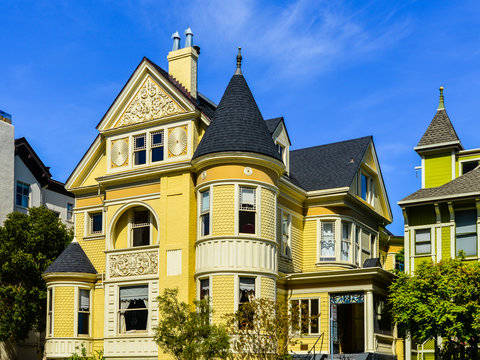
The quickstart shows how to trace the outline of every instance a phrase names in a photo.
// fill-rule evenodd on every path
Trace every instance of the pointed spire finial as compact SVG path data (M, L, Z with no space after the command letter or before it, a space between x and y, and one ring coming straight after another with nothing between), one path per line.
M440 93L440 97L438 109L437 110L445 109L444 104L444 98L443 91L444 89L442 85L439 89Z
M241 68L242 57L241 52L241 47L238 47L237 62L237 69L236 67L235 75L240 74L238 75L242 75Z
M177 30L173 35L172 33L173 44L172 51L178 50L180 47L180 36Z

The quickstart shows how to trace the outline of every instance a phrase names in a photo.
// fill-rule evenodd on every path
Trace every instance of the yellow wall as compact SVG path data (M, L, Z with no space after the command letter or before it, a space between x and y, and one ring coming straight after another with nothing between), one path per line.
M74 333L74 287L58 286L54 288L54 329L53 327L55 337L73 337Z
M452 160L450 151L445 153L443 153L425 156L425 187L427 188L440 186L452 180Z
M317 269L315 264L317 260L317 221L313 220L314 221L305 221L304 231L303 238L303 271L306 272L314 271Z
M105 175L107 167L105 150L104 148L101 154L100 153L100 158L98 162L94 167L87 177L85 179L82 184L82 186L86 186L97 185L97 181L95 179L98 177ZM105 140L102 141L105 142Z
M75 215L75 229L77 240L77 241L83 238L84 234L85 218L85 217L83 212L80 212Z
M93 322L93 338L102 338L104 335L104 294L105 292L103 288L98 288L93 291L93 303L94 305L92 309ZM103 347L103 343L97 344ZM102 348L97 348L95 349L99 350Z
M199 172L197 179L197 185L200 185L206 182L214 180L219 180L238 179L251 181L253 180L267 183L273 185L277 183L277 175L272 171L263 167L252 165L248 165L252 170L251 175L245 174L245 165L220 165L214 167L208 168ZM201 175L205 170L206 176L203 180Z
M234 306L234 275L217 275L213 276L212 285L212 307L214 310L213 317L213 322L217 324L224 322L223 316L227 314L231 314L235 311Z
M449 226L445 226L441 228L442 244L442 259L447 259L451 258L451 231L451 227Z
M212 236L230 236L234 235L234 228L235 210L234 203L235 195L234 184L230 185L217 185L213 187L213 198L212 221Z
M275 193L271 190L262 187L261 190L261 236L270 240L275 241L275 222L276 204Z
M104 238L100 239L80 241L78 241L87 256L99 274L105 272L105 252L104 254L105 246L105 239Z
M264 298L271 300L275 300L276 298L276 282L274 279L266 277L261 277L261 297Z

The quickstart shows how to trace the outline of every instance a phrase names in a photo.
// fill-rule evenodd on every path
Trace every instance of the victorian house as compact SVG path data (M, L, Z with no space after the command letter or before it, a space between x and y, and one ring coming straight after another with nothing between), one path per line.
M384 309L386 290L394 276L383 267L388 262L387 244L392 235L384 229L393 219L372 137L368 136L309 148L293 150L283 117L264 120L242 72L240 51L237 57L237 66L218 106L197 90L197 61L201 50L193 44L191 32L188 28L185 47L181 48L178 33L174 34L174 48L168 55L168 73L146 57L142 60L98 125L98 135L68 180L67 187L75 196L75 240L44 274L48 289L48 309L46 358L66 358L83 342L89 353L102 348L107 359L166 359L153 340L154 328L158 321L156 298L166 288L178 287L181 300L190 302L208 295L215 312L212 321L221 323L223 314L232 313L252 297L288 298L292 307L302 306L319 319L296 329L302 341L290 350L297 354L335 352L353 354L377 353L391 359L397 353L397 339ZM329 326L331 308L338 314L333 327Z

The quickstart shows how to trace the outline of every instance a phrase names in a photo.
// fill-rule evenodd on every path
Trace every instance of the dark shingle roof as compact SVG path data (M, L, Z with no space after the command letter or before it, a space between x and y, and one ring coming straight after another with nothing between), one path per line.
M453 197L464 194L480 194L480 167L478 167L473 170L439 187L421 189L399 201L399 205L405 202L420 202L427 199L434 198L446 198Z
M270 133L270 134L274 134L273 133L278 126L280 122L281 122L283 118L281 117L276 117L278 118L274 118L265 120L265 122Z
M230 81L220 102L215 112L211 123L207 128L195 152L193 158L212 153L237 151L255 153L266 155L281 161L281 158L275 146L268 128L265 122L245 79L242 74L235 74Z
M72 242L46 270L44 273L70 272L81 273L86 273L97 274L96 270L83 250L78 242Z
M350 186L358 169L369 144L372 140L371 136L360 138L303 149L290 151L290 178L305 190L309 191L345 187Z
M417 147L421 147L434 145L438 144L447 143L457 142L459 147L463 150L463 147L451 122L444 108L442 108L437 110L437 112L431 122L418 144Z

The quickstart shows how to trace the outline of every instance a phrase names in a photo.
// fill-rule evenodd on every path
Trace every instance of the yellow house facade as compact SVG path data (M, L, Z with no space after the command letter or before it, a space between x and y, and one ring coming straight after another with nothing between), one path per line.
M366 137L304 149L290 150L291 143L283 117L264 120L241 70L241 53L237 57L237 67L219 104L215 104L197 91L197 62L200 50L193 45L191 30L184 48L180 48L178 33L174 37L174 49L168 54L169 72L165 71L147 58L143 59L97 127L99 134L65 185L75 196L75 240L44 274L48 290L47 339L44 351L48 359L66 358L82 343L90 353L103 349L106 359L168 359L158 348L153 339L158 317L156 298L166 288L178 287L180 300L189 302L208 296L214 309L213 322L221 322L224 314L236 312L240 304L254 297L287 298L293 306L305 306L312 315L320 315L318 319L297 332L301 342L290 350L296 354L336 352L346 354L378 353L389 359L398 354L397 338L384 309L387 287L393 279L388 244L392 236L384 227L393 220L372 137ZM330 320L332 307L337 311L332 348Z

